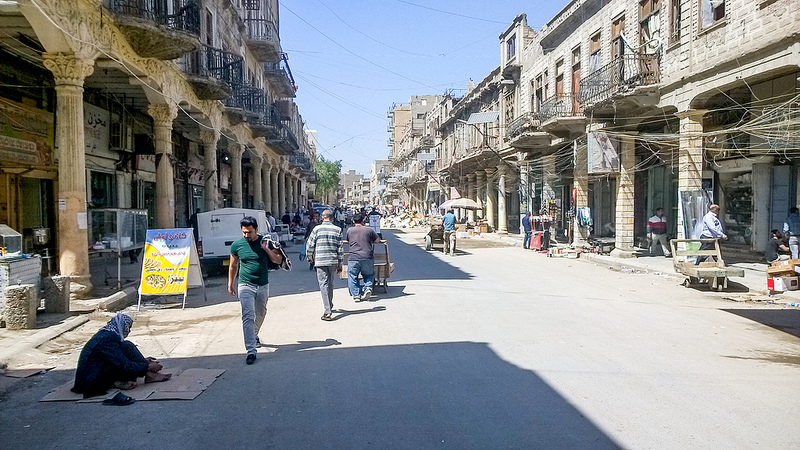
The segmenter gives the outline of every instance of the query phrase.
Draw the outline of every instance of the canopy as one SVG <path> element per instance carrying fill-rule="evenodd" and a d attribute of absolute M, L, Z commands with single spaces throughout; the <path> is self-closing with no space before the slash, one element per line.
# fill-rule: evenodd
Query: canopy
<path fill-rule="evenodd" d="M 467 198 L 460 198 L 456 199 L 452 199 L 445 201 L 437 208 L 446 210 L 452 208 L 457 208 L 477 210 L 481 209 L 477 202 L 471 199 Z"/>

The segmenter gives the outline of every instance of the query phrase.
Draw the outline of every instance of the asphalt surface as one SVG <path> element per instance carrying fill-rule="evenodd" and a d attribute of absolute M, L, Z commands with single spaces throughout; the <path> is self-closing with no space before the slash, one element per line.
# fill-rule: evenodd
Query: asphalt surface
<path fill-rule="evenodd" d="M 340 280 L 334 296 L 335 322 L 321 322 L 322 306 L 313 272 L 296 258 L 299 245 L 289 250 L 295 262 L 294 271 L 272 273 L 268 315 L 260 336 L 264 345 L 254 366 L 245 365 L 239 304 L 225 292 L 224 276 L 207 279 L 207 300 L 193 291 L 186 310 L 157 304 L 137 314 L 130 340 L 171 367 L 226 368 L 226 372 L 194 401 L 139 402 L 122 408 L 90 404 L 38 402 L 49 390 L 72 379 L 80 346 L 111 316 L 97 315 L 87 324 L 41 347 L 30 362 L 57 361 L 57 368 L 46 374 L 0 384 L 0 442 L 3 448 L 244 448 L 800 448 L 800 429 L 796 415 L 800 408 L 800 315 L 799 310 L 730 302 L 713 295 L 681 287 L 675 279 L 649 274 L 622 273 L 576 260 L 551 258 L 518 248 L 463 242 L 456 258 L 422 249 L 422 233 L 386 231 L 391 259 L 397 264 L 386 294 L 380 291 L 371 301 L 354 303 Z"/>

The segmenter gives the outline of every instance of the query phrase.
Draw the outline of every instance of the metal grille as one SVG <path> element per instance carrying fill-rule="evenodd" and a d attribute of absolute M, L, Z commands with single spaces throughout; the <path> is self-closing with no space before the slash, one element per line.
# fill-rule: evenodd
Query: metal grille
<path fill-rule="evenodd" d="M 200 29 L 199 7 L 196 0 L 109 0 L 109 9 L 114 12 L 123 15 L 151 21 L 172 30 L 184 31 L 199 35 Z"/>
<path fill-rule="evenodd" d="M 597 103 L 607 99 L 614 95 L 638 86 L 657 84 L 660 80 L 660 74 L 658 56 L 650 54 L 628 54 L 616 59 L 592 73 L 580 81 L 580 102 L 584 105 Z"/>

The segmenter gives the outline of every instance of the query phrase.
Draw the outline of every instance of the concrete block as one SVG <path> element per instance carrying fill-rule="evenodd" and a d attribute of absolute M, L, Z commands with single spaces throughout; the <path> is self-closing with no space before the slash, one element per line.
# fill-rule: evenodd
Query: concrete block
<path fill-rule="evenodd" d="M 44 277 L 43 282 L 45 301 L 45 311 L 49 313 L 65 313 L 70 311 L 70 278 L 67 276 Z"/>
<path fill-rule="evenodd" d="M 37 307 L 39 303 L 37 290 L 33 284 L 23 284 L 21 285 L 14 285 L 6 287 L 4 291 L 5 303 L 5 309 L 4 314 L 7 329 L 30 329 L 35 328 Z"/>

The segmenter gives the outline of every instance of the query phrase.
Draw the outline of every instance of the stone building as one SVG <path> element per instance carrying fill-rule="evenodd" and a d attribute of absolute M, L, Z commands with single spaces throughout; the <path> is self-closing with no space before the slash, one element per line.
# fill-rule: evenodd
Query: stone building
<path fill-rule="evenodd" d="M 618 255 L 628 255 L 645 240 L 647 219 L 658 206 L 665 209 L 673 236 L 695 236 L 702 202 L 716 202 L 722 206 L 721 218 L 730 238 L 726 246 L 746 252 L 764 250 L 770 229 L 779 228 L 788 210 L 800 200 L 799 176 L 800 134 L 796 119 L 800 113 L 800 60 L 795 49 L 800 48 L 800 14 L 789 0 L 746 2 L 727 0 L 572 0 L 537 32 L 528 26 L 525 14 L 518 16 L 500 36 L 500 65 L 442 116 L 439 110 L 437 169 L 447 183 L 484 204 L 483 216 L 499 233 L 511 228 L 523 210 L 552 215 L 555 238 L 581 245 L 590 237 L 613 237 Z M 471 127 L 478 136 L 464 136 Z"/>
<path fill-rule="evenodd" d="M 61 274 L 70 276 L 76 294 L 85 294 L 91 287 L 89 279 L 89 237 L 87 218 L 92 208 L 109 207 L 147 209 L 151 227 L 168 228 L 187 225 L 191 212 L 227 206 L 261 208 L 277 213 L 306 203 L 314 180 L 314 147 L 307 141 L 301 117 L 293 100 L 296 89 L 285 53 L 280 49 L 278 0 L 155 0 L 146 2 L 122 0 L 22 0 L 3 3 L 0 12 L 2 66 L 0 96 L 4 128 L 0 132 L 0 219 L 28 234 L 33 227 L 50 229 Z"/>

